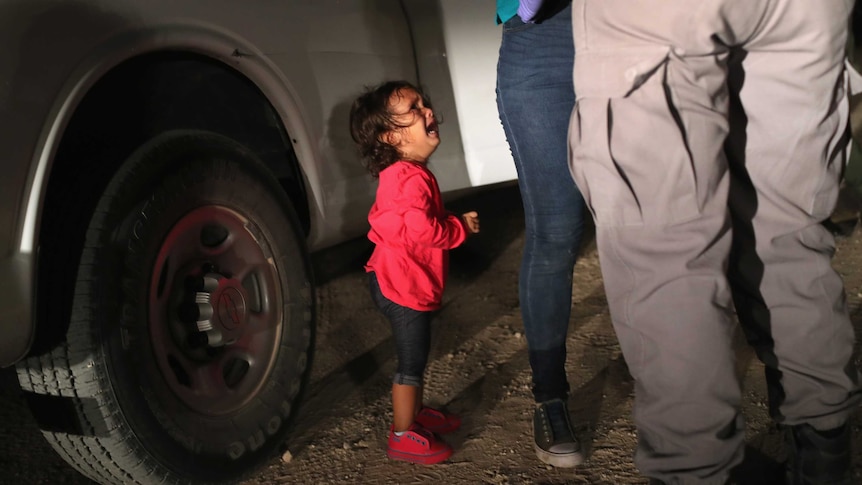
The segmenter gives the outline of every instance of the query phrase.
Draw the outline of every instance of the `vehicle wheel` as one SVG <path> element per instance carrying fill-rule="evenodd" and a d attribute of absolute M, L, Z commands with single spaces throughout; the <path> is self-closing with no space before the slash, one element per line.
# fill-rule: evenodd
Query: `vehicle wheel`
<path fill-rule="evenodd" d="M 64 343 L 41 356 L 30 358 L 18 365 L 19 382 L 47 439 L 58 453 L 81 473 L 99 483 L 229 483 L 242 479 L 266 462 L 284 442 L 288 422 L 307 376 L 313 337 L 314 296 L 310 265 L 298 219 L 277 181 L 251 151 L 223 136 L 200 132 L 171 132 L 155 138 L 137 150 L 112 179 L 90 221 L 76 279 L 71 319 Z"/>

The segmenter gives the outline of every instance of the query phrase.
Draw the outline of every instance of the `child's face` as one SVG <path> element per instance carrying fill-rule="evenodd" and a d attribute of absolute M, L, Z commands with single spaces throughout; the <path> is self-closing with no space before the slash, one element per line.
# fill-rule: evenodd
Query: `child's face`
<path fill-rule="evenodd" d="M 388 142 L 397 148 L 404 158 L 419 162 L 426 162 L 428 158 L 436 149 L 440 142 L 437 122 L 430 107 L 425 107 L 422 98 L 415 90 L 405 88 L 393 93 L 389 101 L 389 110 L 399 127 L 389 133 Z"/>

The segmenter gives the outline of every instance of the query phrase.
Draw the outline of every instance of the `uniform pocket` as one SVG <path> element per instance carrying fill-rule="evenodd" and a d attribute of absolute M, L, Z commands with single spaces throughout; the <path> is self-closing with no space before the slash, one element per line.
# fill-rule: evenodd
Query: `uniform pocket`
<path fill-rule="evenodd" d="M 810 205 L 806 204 L 802 201 L 801 207 L 809 207 L 808 212 L 816 220 L 823 220 L 829 218 L 836 206 L 843 176 L 852 173 L 850 167 L 853 144 L 856 143 L 854 130 L 854 120 L 851 114 L 851 105 L 859 102 L 857 98 L 862 90 L 862 77 L 849 62 L 845 61 L 845 67 L 842 78 L 843 91 L 846 95 L 846 99 L 838 104 L 836 111 L 828 121 L 820 121 L 821 126 L 826 126 L 827 122 L 832 123 L 834 135 L 830 137 L 827 149 L 830 154 L 837 153 L 839 156 L 829 156 L 818 177 L 808 177 L 818 181 Z M 803 180 L 795 186 L 808 186 L 808 180 Z M 852 184 L 852 175 L 846 178 L 848 183 Z M 796 193 L 806 194 L 811 192 L 801 190 Z M 847 127 L 845 132 L 841 127 Z M 852 168 L 858 172 L 858 167 Z"/>
<path fill-rule="evenodd" d="M 700 211 L 696 193 L 695 168 L 688 145 L 686 122 L 676 104 L 672 70 L 681 64 L 669 46 L 646 46 L 608 50 L 577 51 L 575 63 L 575 88 L 577 100 L 570 124 L 570 163 L 572 174 L 588 201 L 597 225 L 614 226 L 648 224 L 661 225 L 685 221 L 698 215 Z"/>
<path fill-rule="evenodd" d="M 574 78 L 578 97 L 589 98 L 621 98 L 628 95 L 664 67 L 671 50 L 665 46 L 647 46 L 605 51 L 598 49 L 577 52 L 577 62 L 583 63 L 583 69 L 576 69 Z"/>

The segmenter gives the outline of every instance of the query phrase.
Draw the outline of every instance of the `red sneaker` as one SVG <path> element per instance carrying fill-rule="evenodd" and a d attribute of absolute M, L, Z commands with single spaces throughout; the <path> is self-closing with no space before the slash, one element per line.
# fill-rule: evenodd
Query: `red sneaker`
<path fill-rule="evenodd" d="M 427 407 L 422 407 L 414 420 L 425 428 L 433 432 L 441 434 L 445 434 L 453 432 L 460 428 L 461 424 L 461 418 L 456 415 L 445 413 L 439 410 Z"/>
<path fill-rule="evenodd" d="M 399 437 L 395 435 L 394 430 L 390 430 L 387 453 L 391 459 L 423 464 L 434 464 L 442 462 L 451 456 L 453 451 L 449 445 L 442 441 L 432 432 L 415 423 Z"/>

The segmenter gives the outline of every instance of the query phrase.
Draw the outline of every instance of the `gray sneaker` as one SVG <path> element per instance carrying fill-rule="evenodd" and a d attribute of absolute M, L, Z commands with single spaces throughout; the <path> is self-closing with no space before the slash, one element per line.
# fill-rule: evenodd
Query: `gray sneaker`
<path fill-rule="evenodd" d="M 560 398 L 540 403 L 535 409 L 533 423 L 536 455 L 542 462 L 556 467 L 569 468 L 574 467 L 582 463 L 584 458 L 580 445 L 573 432 L 566 403 Z"/>

